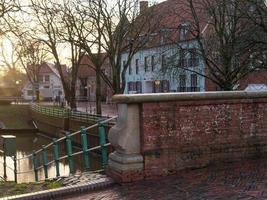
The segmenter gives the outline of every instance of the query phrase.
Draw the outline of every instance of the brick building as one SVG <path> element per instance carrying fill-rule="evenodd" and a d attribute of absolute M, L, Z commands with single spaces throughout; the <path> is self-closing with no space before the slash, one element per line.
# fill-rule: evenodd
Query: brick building
<path fill-rule="evenodd" d="M 79 68 L 76 89 L 76 97 L 78 100 L 85 101 L 95 101 L 96 99 L 96 73 L 94 65 L 88 55 L 83 56 L 83 57 Z M 110 102 L 111 100 L 112 92 L 105 82 L 101 79 L 101 89 L 102 101 Z M 111 77 L 112 71 L 111 72 L 111 67 L 109 63 L 109 61 L 106 57 L 106 54 L 103 53 L 102 56 L 105 60 L 101 69 L 108 77 Z"/>
<path fill-rule="evenodd" d="M 237 90 L 256 91 L 260 91 L 267 90 L 267 70 L 263 69 L 261 70 L 257 70 L 248 74 L 248 75 L 239 81 L 239 82 L 234 89 Z M 220 91 L 220 88 L 213 83 L 213 82 L 208 79 L 206 79 L 205 82 L 206 88 L 205 86 L 205 91 Z"/>

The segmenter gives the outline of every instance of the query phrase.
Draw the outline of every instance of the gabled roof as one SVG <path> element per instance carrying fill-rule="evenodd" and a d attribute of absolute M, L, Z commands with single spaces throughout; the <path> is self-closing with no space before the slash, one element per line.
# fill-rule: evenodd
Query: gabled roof
<path fill-rule="evenodd" d="M 89 76 L 95 76 L 95 67 L 89 55 L 85 54 L 86 55 L 83 55 L 80 65 L 78 73 L 78 77 L 81 78 L 85 78 Z M 106 53 L 100 53 L 101 59 L 105 59 L 101 68 L 104 69 L 111 67 L 110 64 L 109 60 Z"/>
<path fill-rule="evenodd" d="M 60 74 L 59 74 L 58 70 L 55 65 L 47 62 L 44 62 L 40 67 L 40 72 L 42 72 L 43 67 L 49 67 L 47 68 L 52 71 L 49 71 L 53 73 L 60 78 Z M 61 68 L 64 76 L 68 76 L 68 72 L 67 67 L 66 65 L 61 65 Z"/>
<path fill-rule="evenodd" d="M 145 27 L 141 27 L 142 31 L 139 35 L 141 39 L 141 37 L 149 35 L 149 40 L 145 46 L 145 48 L 150 47 L 160 46 L 162 42 L 162 38 L 164 35 L 166 42 L 165 40 L 164 44 L 169 44 L 180 41 L 181 28 L 188 24 L 191 28 L 186 34 L 184 40 L 189 40 L 194 39 L 194 26 L 193 28 L 194 22 L 191 12 L 188 0 L 168 0 L 161 3 L 155 5 L 148 8 L 136 18 L 135 23 Z M 204 10 L 198 7 L 196 7 L 199 16 L 201 16 L 200 21 L 200 28 L 203 32 L 206 29 L 208 21 L 205 17 Z M 197 4 L 199 0 L 192 0 Z"/>

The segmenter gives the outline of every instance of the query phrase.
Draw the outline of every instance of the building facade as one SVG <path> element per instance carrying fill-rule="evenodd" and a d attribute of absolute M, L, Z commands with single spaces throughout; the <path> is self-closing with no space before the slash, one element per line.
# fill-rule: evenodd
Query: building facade
<path fill-rule="evenodd" d="M 40 67 L 38 77 L 39 83 L 34 85 L 34 84 L 29 81 L 28 80 L 22 90 L 22 97 L 26 100 L 32 100 L 36 99 L 35 92 L 33 91 L 39 88 L 40 96 L 40 100 L 50 100 L 48 101 L 59 99 L 63 99 L 64 97 L 64 92 L 60 76 L 56 68 L 53 64 L 45 63 L 43 63 Z M 65 64 L 63 67 L 63 71 L 67 76 L 67 70 Z"/>
<path fill-rule="evenodd" d="M 122 61 L 121 66 L 125 66 L 126 63 L 128 63 L 125 79 L 126 79 L 126 85 L 124 93 L 130 94 L 139 93 L 185 92 L 205 91 L 205 77 L 200 75 L 205 73 L 205 66 L 201 58 L 197 42 L 190 31 L 191 27 L 190 19 L 183 15 L 183 17 L 179 17 L 176 13 L 186 9 L 182 7 L 186 4 L 182 4 L 177 0 L 168 0 L 151 7 L 148 7 L 148 2 L 144 1 L 140 2 L 140 11 L 149 13 L 154 19 L 150 19 L 158 22 L 154 26 L 143 30 L 149 30 L 149 32 L 140 33 L 140 37 L 136 40 L 143 39 L 146 44 L 136 52 L 130 62 L 126 62 L 130 54 L 126 51 L 122 56 Z"/>
<path fill-rule="evenodd" d="M 96 101 L 96 74 L 95 67 L 90 58 L 88 55 L 84 55 L 81 61 L 79 68 L 77 81 L 76 88 L 76 96 L 77 100 L 82 101 L 87 101 L 92 102 Z M 105 82 L 101 78 L 101 93 L 102 99 L 100 99 L 104 102 L 109 102 L 111 101 L 112 93 L 111 89 L 109 88 Z M 105 54 L 102 54 L 103 59 L 105 59 L 101 68 L 102 72 L 106 74 L 107 76 L 111 78 L 111 67 L 109 62 Z"/>
<path fill-rule="evenodd" d="M 189 43 L 181 44 L 182 49 L 177 47 L 177 44 L 168 45 L 151 48 L 140 50 L 134 55 L 128 67 L 126 74 L 126 82 L 125 93 L 129 94 L 142 93 L 183 92 L 205 91 L 205 78 L 197 74 L 204 74 L 204 63 L 194 52 L 198 45 L 193 41 Z M 126 52 L 122 57 L 122 66 L 125 63 L 128 56 Z M 183 69 L 188 67 L 188 70 Z"/>

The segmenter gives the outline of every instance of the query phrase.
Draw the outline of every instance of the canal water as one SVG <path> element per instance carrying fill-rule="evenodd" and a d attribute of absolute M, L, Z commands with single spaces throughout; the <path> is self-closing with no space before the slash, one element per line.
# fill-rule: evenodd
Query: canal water
<path fill-rule="evenodd" d="M 51 138 L 45 137 L 41 134 L 16 134 L 17 159 L 31 154 L 34 150 L 38 150 L 43 145 L 49 144 L 52 140 Z M 33 164 L 32 157 L 17 161 L 17 167 L 18 173 L 17 177 L 19 183 L 26 182 L 34 182 L 35 178 L 33 170 Z M 90 162 L 90 170 L 96 170 L 101 169 L 101 164 L 99 156 L 95 154 L 89 154 Z M 7 157 L 7 181 L 14 181 L 14 163 L 12 158 Z M 69 168 L 68 161 L 69 160 L 65 159 L 60 161 L 60 176 L 69 176 Z M 83 171 L 83 164 L 82 155 L 78 155 L 73 157 L 74 161 L 75 173 L 78 173 L 79 171 Z M 56 177 L 56 171 L 55 166 L 56 165 L 52 164 L 48 166 L 48 175 L 50 179 Z M 59 151 L 60 157 L 66 155 L 66 151 L 65 140 L 64 140 L 59 143 Z M 50 146 L 47 151 L 48 158 L 48 162 L 53 161 L 53 146 Z M 0 176 L 3 177 L 4 175 L 3 160 L 3 156 L 4 155 L 0 154 Z M 38 171 L 39 180 L 44 180 L 45 178 L 43 168 Z M 38 164 L 40 167 L 42 163 L 41 154 L 40 152 L 38 155 Z M 81 151 L 81 147 L 73 147 L 73 153 Z"/>

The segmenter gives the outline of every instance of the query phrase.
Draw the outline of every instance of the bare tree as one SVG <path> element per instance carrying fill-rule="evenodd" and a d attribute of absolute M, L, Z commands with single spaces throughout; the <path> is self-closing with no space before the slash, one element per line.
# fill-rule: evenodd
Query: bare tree
<path fill-rule="evenodd" d="M 150 36 L 149 34 L 154 32 L 160 20 L 159 16 L 156 20 L 151 21 L 155 15 L 152 11 L 153 7 L 148 10 L 143 12 L 139 12 L 138 5 L 139 1 L 125 0 L 116 0 L 111 6 L 107 0 L 93 1 L 82 1 L 78 4 L 82 5 L 80 8 L 81 20 L 86 18 L 80 25 L 84 31 L 81 31 L 79 35 L 79 42 L 80 44 L 92 60 L 96 74 L 98 89 L 100 84 L 100 76 L 113 92 L 113 94 L 123 93 L 125 88 L 125 75 L 129 65 L 134 55 L 141 49 L 146 46 Z M 101 68 L 106 59 L 108 59 L 110 64 L 112 73 L 110 78 L 108 74 L 105 74 Z M 93 29 L 88 29 L 88 22 L 90 25 Z M 124 54 L 127 55 L 123 61 L 122 58 Z M 97 96 L 102 96 L 98 92 Z"/>
<path fill-rule="evenodd" d="M 96 1 L 103 6 L 98 6 L 100 17 L 100 25 L 98 29 L 102 37 L 102 47 L 107 54 L 112 70 L 112 80 L 105 79 L 108 85 L 112 86 L 112 88 L 114 94 L 124 93 L 126 83 L 125 76 L 134 55 L 141 49 L 147 46 L 147 45 L 150 40 L 151 34 L 155 32 L 161 20 L 160 15 L 153 12 L 154 7 L 147 8 L 139 12 L 138 5 L 139 1 L 125 0 L 118 0 L 114 3 L 113 7 L 109 8 L 107 1 Z M 127 55 L 123 61 L 122 59 L 123 55 Z M 155 21 L 155 16 L 157 17 Z"/>
<path fill-rule="evenodd" d="M 48 53 L 46 48 L 44 44 L 41 42 L 37 40 L 31 39 L 33 38 L 22 37 L 22 35 L 21 34 L 18 43 L 19 47 L 16 52 L 19 59 L 21 65 L 25 71 L 28 78 L 28 79 L 32 85 L 34 93 L 36 97 L 36 101 L 39 102 L 40 99 L 39 84 L 40 83 L 39 76 L 41 66 L 48 58 Z"/>
<path fill-rule="evenodd" d="M 6 37 L 1 43 L 1 60 L 1 65 L 5 67 L 7 71 L 13 71 L 18 70 L 19 66 L 19 58 L 15 53 L 18 47 L 17 46 L 12 40 Z M 6 51 L 6 47 L 4 43 L 5 40 L 6 45 L 10 46 L 9 47 L 9 51 Z"/>
<path fill-rule="evenodd" d="M 13 23 L 15 19 L 14 17 L 14 13 L 16 13 L 19 11 L 21 11 L 21 6 L 19 3 L 19 1 L 13 0 L 1 0 L 0 3 L 0 35 L 2 35 L 8 32 L 13 29 L 14 25 Z"/>
<path fill-rule="evenodd" d="M 77 74 L 80 60 L 82 56 L 82 52 L 81 48 L 76 45 L 73 39 L 74 35 L 74 31 L 73 26 L 70 22 L 68 17 L 68 13 L 64 12 L 64 6 L 62 6 L 62 3 L 57 3 L 57 1 L 49 0 L 42 0 L 38 1 L 31 1 L 31 5 L 33 13 L 37 20 L 38 30 L 40 32 L 36 33 L 39 35 L 38 39 L 46 44 L 54 58 L 56 66 L 60 75 L 62 84 L 64 89 L 65 97 L 71 108 L 72 109 L 76 109 L 75 88 L 77 78 Z M 60 54 L 60 45 L 68 48 L 71 55 L 71 78 L 70 81 L 64 72 L 62 66 L 62 60 Z"/>
<path fill-rule="evenodd" d="M 254 65 L 258 66 L 260 68 L 267 68 L 267 2 L 265 1 L 253 0 L 248 0 L 245 5 L 246 9 L 244 9 L 244 6 L 239 8 L 242 13 L 244 13 L 244 18 L 248 19 L 249 23 L 250 23 L 254 24 L 253 29 L 250 30 L 250 39 L 249 37 L 250 42 L 255 44 L 257 48 L 254 49 L 254 51 L 251 56 Z"/>
<path fill-rule="evenodd" d="M 257 49 L 257 45 L 255 42 L 251 42 L 251 30 L 254 30 L 255 25 L 248 20 L 240 9 L 246 9 L 247 5 L 245 1 L 219 0 L 204 0 L 200 1 L 194 0 L 186 0 L 181 2 L 183 10 L 179 10 L 176 17 L 180 17 L 184 23 L 180 25 L 177 29 L 180 34 L 184 31 L 185 37 L 176 42 L 178 50 L 180 48 L 179 55 L 180 59 L 175 62 L 172 60 L 168 66 L 172 69 L 165 68 L 165 72 L 172 73 L 174 68 L 192 72 L 204 77 L 216 85 L 221 90 L 232 90 L 236 87 L 240 80 L 258 68 L 258 66 L 252 64 L 251 57 L 252 53 Z M 205 71 L 200 71 L 196 68 L 192 68 L 183 63 L 181 59 L 190 56 L 192 49 L 185 45 L 180 45 L 183 43 L 191 43 L 196 41 L 195 53 L 204 63 L 205 67 Z M 179 56 L 175 55 L 176 59 Z"/>
<path fill-rule="evenodd" d="M 109 85 L 110 81 L 102 69 L 104 63 L 107 58 L 103 51 L 102 44 L 102 37 L 103 39 L 102 32 L 103 26 L 101 23 L 101 15 L 99 7 L 102 7 L 101 1 L 97 2 L 85 1 L 80 1 L 76 7 L 75 12 L 68 12 L 69 16 L 69 19 L 72 19 L 72 24 L 74 25 L 76 32 L 76 44 L 83 49 L 89 58 L 92 63 L 87 65 L 95 71 L 96 77 L 96 108 L 97 114 L 102 114 L 101 105 L 101 101 L 102 97 L 101 92 L 101 77 Z M 65 7 L 64 10 L 67 11 L 71 11 L 70 7 Z M 69 6 L 73 7 L 72 5 Z"/>
<path fill-rule="evenodd" d="M 72 24 L 75 28 L 76 37 L 71 39 L 76 39 L 76 44 L 82 48 L 88 56 L 92 62 L 92 65 L 87 66 L 95 70 L 96 74 L 96 103 L 97 113 L 101 115 L 101 78 L 114 93 L 123 93 L 125 86 L 125 74 L 134 54 L 146 44 L 148 37 L 147 33 L 152 31 L 152 26 L 149 20 L 152 16 L 147 13 L 138 13 L 137 6 L 138 1 L 122 0 L 117 0 L 112 6 L 107 0 L 91 1 L 87 1 L 79 1 L 76 6 L 68 3 L 64 9 L 66 14 L 68 11 L 68 19 L 72 20 Z M 112 70 L 112 74 L 106 74 L 103 65 L 108 59 Z M 127 54 L 126 62 L 124 59 L 124 65 L 123 67 L 122 56 L 123 54 Z M 76 8 L 76 12 L 71 12 L 72 8 Z M 142 18 L 142 20 L 136 18 Z"/>

